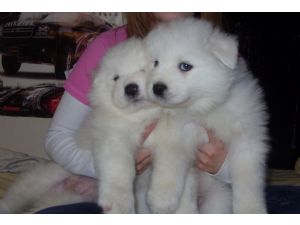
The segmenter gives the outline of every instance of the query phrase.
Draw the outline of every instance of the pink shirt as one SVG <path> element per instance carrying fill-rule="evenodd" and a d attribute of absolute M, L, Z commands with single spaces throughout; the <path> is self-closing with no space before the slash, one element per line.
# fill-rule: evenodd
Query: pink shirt
<path fill-rule="evenodd" d="M 64 85 L 66 91 L 81 102 L 89 106 L 88 93 L 91 86 L 91 79 L 90 74 L 96 67 L 108 49 L 109 49 L 118 43 L 127 39 L 126 26 L 122 26 L 108 31 L 103 33 L 97 37 L 95 39 L 92 43 L 90 43 L 74 67 L 74 68 L 69 77 L 66 81 Z"/>

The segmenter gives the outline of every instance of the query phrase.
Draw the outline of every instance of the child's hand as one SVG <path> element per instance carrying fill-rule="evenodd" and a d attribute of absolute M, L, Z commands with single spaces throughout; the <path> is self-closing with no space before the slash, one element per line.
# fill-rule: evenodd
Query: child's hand
<path fill-rule="evenodd" d="M 146 149 L 141 149 L 140 151 L 139 149 L 136 155 L 136 171 L 137 175 L 139 175 L 143 173 L 143 171 L 147 169 L 151 162 L 151 154 L 150 150 Z"/>
<path fill-rule="evenodd" d="M 212 131 L 207 129 L 208 139 L 209 137 L 209 142 L 200 146 L 199 147 L 197 153 L 197 167 L 202 170 L 212 174 L 216 174 L 219 170 L 223 164 L 227 155 L 227 150 L 226 150 L 223 142 L 217 137 L 215 135 Z"/>

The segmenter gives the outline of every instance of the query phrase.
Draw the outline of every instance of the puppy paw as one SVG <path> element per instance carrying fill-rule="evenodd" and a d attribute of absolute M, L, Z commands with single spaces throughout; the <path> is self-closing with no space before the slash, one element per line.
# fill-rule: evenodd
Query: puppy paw
<path fill-rule="evenodd" d="M 234 213 L 239 214 L 266 214 L 267 212 L 266 206 L 264 204 L 260 203 L 250 203 L 248 204 L 235 204 L 233 205 L 233 209 Z"/>
<path fill-rule="evenodd" d="M 181 200 L 180 204 L 175 213 L 178 214 L 197 214 L 199 213 L 198 208 L 197 202 L 197 198 L 193 199 L 189 200 L 191 201 L 185 202 L 183 204 L 182 197 Z"/>
<path fill-rule="evenodd" d="M 99 198 L 98 203 L 102 208 L 104 212 L 104 213 L 113 214 L 130 214 L 135 213 L 134 202 L 134 198 L 132 193 L 116 193 L 112 192 L 108 194 L 108 193 L 101 195 L 102 197 Z"/>
<path fill-rule="evenodd" d="M 147 196 L 148 202 L 149 207 L 152 213 L 157 213 L 164 214 L 175 213 L 179 205 L 179 197 L 176 195 L 178 194 L 172 194 L 175 193 L 169 190 L 170 191 L 156 190 L 150 189 Z"/>

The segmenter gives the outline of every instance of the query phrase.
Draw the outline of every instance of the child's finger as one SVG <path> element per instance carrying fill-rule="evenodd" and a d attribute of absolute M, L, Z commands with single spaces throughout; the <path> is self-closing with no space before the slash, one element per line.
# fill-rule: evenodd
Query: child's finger
<path fill-rule="evenodd" d="M 148 137 L 154 129 L 155 128 L 157 124 L 157 120 L 155 121 L 154 121 L 146 127 L 143 133 L 142 134 L 141 139 L 141 143 L 145 143 L 144 142 Z"/>
<path fill-rule="evenodd" d="M 143 161 L 136 165 L 136 170 L 138 175 L 142 174 L 145 169 L 148 168 L 149 164 L 150 166 L 151 161 L 151 157 L 150 156 L 146 158 L 143 160 Z"/>

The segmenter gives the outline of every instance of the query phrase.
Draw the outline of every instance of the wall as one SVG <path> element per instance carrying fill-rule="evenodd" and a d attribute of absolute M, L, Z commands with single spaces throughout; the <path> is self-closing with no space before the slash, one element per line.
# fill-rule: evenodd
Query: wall
<path fill-rule="evenodd" d="M 47 158 L 46 154 L 45 154 L 43 145 L 45 133 L 49 125 L 50 119 L 46 118 L 26 117 L 18 117 L 0 116 L 0 149 L 11 150 L 28 154 L 41 157 Z"/>

